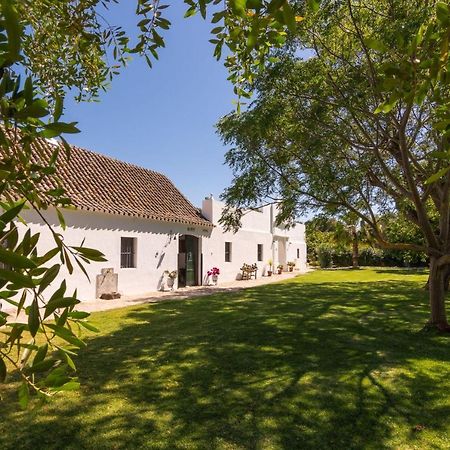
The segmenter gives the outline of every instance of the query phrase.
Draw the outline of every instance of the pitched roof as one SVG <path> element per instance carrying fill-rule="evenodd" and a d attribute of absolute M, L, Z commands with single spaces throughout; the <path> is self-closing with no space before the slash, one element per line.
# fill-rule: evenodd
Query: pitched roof
<path fill-rule="evenodd" d="M 71 145 L 70 159 L 66 158 L 66 153 L 62 147 L 58 157 L 57 174 L 74 206 L 82 210 L 93 211 L 126 216 L 133 216 L 168 222 L 175 222 L 212 228 L 213 224 L 202 216 L 199 210 L 190 203 L 166 176 L 160 173 Z M 38 158 L 50 158 L 56 144 L 43 139 L 39 139 L 34 143 L 38 149 L 36 153 Z"/>

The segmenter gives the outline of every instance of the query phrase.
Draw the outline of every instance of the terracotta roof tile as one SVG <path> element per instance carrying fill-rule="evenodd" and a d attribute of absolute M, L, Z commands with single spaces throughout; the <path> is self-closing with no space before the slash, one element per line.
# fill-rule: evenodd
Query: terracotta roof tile
<path fill-rule="evenodd" d="M 166 176 L 160 173 L 71 145 L 71 154 L 68 160 L 61 145 L 57 174 L 61 180 L 74 206 L 80 209 L 120 215 L 141 217 L 161 221 L 176 222 L 212 228 L 213 224 L 204 218 L 198 209 L 189 202 Z M 54 144 L 40 138 L 36 144 L 39 149 L 35 154 L 37 158 L 49 158 L 54 149 Z"/>

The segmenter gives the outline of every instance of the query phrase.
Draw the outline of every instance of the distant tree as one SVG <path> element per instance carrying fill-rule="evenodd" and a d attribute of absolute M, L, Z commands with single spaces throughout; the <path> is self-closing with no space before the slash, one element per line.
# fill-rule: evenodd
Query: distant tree
<path fill-rule="evenodd" d="M 327 267 L 331 265 L 332 261 L 331 254 L 335 244 L 334 234 L 335 224 L 333 220 L 323 215 L 318 216 L 313 218 L 305 223 L 305 236 L 307 252 L 307 258 L 309 263 L 314 264 L 319 263 L 320 266 Z"/>
<path fill-rule="evenodd" d="M 225 157 L 236 177 L 223 196 L 228 205 L 222 220 L 231 227 L 239 226 L 242 208 L 251 207 L 263 200 L 280 203 L 279 221 L 294 220 L 301 212 L 331 208 L 339 214 L 351 213 L 362 221 L 380 248 L 425 252 L 430 260 L 430 318 L 428 326 L 448 331 L 444 292 L 445 276 L 450 259 L 450 177 L 448 166 L 450 124 L 448 54 L 450 16 L 448 4 L 434 1 L 378 0 L 373 2 L 328 0 L 314 14 L 308 17 L 283 50 L 277 52 L 279 63 L 273 62 L 256 84 L 257 97 L 248 110 L 240 115 L 233 113 L 219 122 L 219 132 L 226 143 L 233 145 Z M 379 219 L 390 210 L 400 214 L 417 227 L 423 236 L 423 244 L 389 241 Z M 303 60 L 301 50 L 312 52 L 312 56 Z M 304 4 L 299 2 L 297 7 L 300 12 Z M 438 226 L 433 223 L 437 216 Z"/>
<path fill-rule="evenodd" d="M 360 241 L 358 226 L 358 217 L 351 214 L 347 214 L 341 218 L 341 220 L 336 223 L 335 238 L 337 242 L 345 246 L 351 246 L 352 250 L 352 264 L 353 268 L 359 268 L 359 239 Z"/>
<path fill-rule="evenodd" d="M 308 256 L 309 260 L 316 260 L 322 251 L 335 253 L 337 251 L 346 252 L 351 247 L 352 262 L 353 267 L 358 267 L 359 247 L 360 233 L 357 227 L 357 222 L 353 222 L 349 217 L 341 218 L 337 218 L 323 214 L 306 222 L 306 240 Z"/>
<path fill-rule="evenodd" d="M 380 224 L 387 241 L 395 243 L 409 243 L 421 246 L 425 244 L 423 235 L 418 227 L 406 218 L 398 214 L 388 213 L 383 216 L 380 220 Z M 427 262 L 428 258 L 425 252 L 420 252 L 412 250 L 404 250 L 402 251 L 389 249 L 385 249 L 383 253 L 386 259 L 408 266 L 418 266 L 423 265 Z M 437 224 L 432 220 L 433 226 Z"/>

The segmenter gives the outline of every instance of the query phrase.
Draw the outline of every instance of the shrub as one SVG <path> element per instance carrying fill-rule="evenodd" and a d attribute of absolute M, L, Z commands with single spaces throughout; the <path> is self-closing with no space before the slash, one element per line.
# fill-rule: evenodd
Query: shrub
<path fill-rule="evenodd" d="M 327 268 L 331 266 L 333 249 L 330 247 L 323 245 L 318 247 L 317 251 L 318 261 L 321 268 Z"/>
<path fill-rule="evenodd" d="M 332 263 L 334 266 L 341 267 L 347 267 L 352 266 L 352 255 L 351 251 L 344 249 L 333 249 L 332 256 Z"/>
<path fill-rule="evenodd" d="M 386 265 L 386 260 L 385 262 L 384 257 L 383 250 L 370 247 L 366 247 L 361 250 L 359 254 L 359 264 L 363 266 L 381 266 Z"/>

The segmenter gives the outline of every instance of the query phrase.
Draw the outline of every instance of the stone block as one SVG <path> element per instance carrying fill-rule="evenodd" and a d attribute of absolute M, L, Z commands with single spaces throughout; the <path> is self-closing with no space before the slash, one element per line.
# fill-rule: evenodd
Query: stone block
<path fill-rule="evenodd" d="M 101 274 L 96 276 L 96 298 L 103 298 L 102 295 L 106 295 L 117 294 L 118 288 L 118 274 L 114 273 L 114 268 L 105 268 L 101 270 Z"/>

